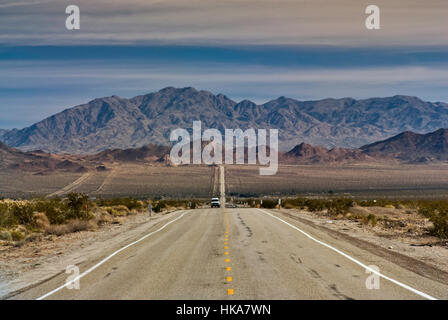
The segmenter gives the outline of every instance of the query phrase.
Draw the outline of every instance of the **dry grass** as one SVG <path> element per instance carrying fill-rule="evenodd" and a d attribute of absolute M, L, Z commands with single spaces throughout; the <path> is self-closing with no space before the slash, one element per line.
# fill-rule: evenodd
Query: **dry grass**
<path fill-rule="evenodd" d="M 45 213 L 39 212 L 38 213 L 34 213 L 33 217 L 35 224 L 35 225 L 38 229 L 43 231 L 47 230 L 50 226 L 50 223 Z"/>
<path fill-rule="evenodd" d="M 93 228 L 93 230 L 97 228 L 97 226 L 94 221 L 91 220 L 87 221 L 76 219 L 72 220 L 65 224 L 59 225 L 52 225 L 46 228 L 45 233 L 59 236 L 70 233 L 82 231 L 92 230 Z"/>

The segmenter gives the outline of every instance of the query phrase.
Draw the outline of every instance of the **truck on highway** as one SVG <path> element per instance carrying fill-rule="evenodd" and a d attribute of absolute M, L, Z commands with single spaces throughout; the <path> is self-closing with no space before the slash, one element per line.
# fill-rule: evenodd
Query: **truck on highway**
<path fill-rule="evenodd" d="M 218 207 L 216 208 L 220 208 L 221 204 L 220 203 L 219 198 L 212 198 L 211 203 L 211 208 Z"/>

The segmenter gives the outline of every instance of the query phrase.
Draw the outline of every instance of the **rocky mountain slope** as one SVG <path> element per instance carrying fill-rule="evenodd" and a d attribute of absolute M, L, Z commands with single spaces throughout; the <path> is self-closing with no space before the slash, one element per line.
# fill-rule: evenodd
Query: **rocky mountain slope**
<path fill-rule="evenodd" d="M 394 158 L 404 161 L 413 162 L 448 161 L 448 129 L 440 129 L 434 132 L 426 134 L 419 134 L 407 131 L 386 140 L 367 145 L 360 148 L 364 154 L 377 158 Z"/>
<path fill-rule="evenodd" d="M 156 92 L 128 99 L 115 96 L 97 99 L 86 104 L 67 109 L 27 128 L 4 131 L 0 132 L 0 140 L 8 145 L 25 151 L 40 149 L 49 152 L 87 154 L 92 154 L 108 149 L 121 149 L 141 147 L 148 144 L 168 145 L 171 130 L 177 128 L 191 128 L 194 120 L 201 120 L 204 128 L 216 128 L 222 130 L 226 128 L 274 128 L 279 129 L 280 139 L 279 149 L 286 152 L 301 142 L 331 148 L 335 147 L 354 148 L 393 136 L 401 132 L 410 130 L 421 133 L 426 133 L 442 127 L 448 127 L 448 104 L 425 102 L 415 97 L 399 96 L 358 100 L 349 98 L 339 99 L 327 99 L 316 101 L 300 101 L 283 97 L 259 105 L 247 100 L 236 102 L 221 94 L 215 95 L 207 91 L 199 91 L 193 88 L 184 88 L 180 89 L 169 87 Z"/>

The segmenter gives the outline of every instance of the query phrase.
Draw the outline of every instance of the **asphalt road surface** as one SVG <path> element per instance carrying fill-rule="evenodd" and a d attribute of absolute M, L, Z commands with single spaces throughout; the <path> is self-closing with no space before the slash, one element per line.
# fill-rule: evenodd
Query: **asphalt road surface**
<path fill-rule="evenodd" d="M 79 275 L 74 274 L 68 275 L 64 273 L 12 297 L 16 299 L 242 299 L 448 299 L 448 281 L 440 282 L 415 273 L 356 246 L 343 238 L 338 238 L 312 226 L 300 222 L 276 210 L 248 208 L 225 208 L 225 178 L 224 167 L 220 166 L 220 188 L 222 208 L 189 210 L 172 213 L 169 221 L 153 225 L 142 238 L 130 240 L 119 249 L 110 252 L 105 248 L 104 255 L 79 267 Z"/>
<path fill-rule="evenodd" d="M 448 286 L 418 275 L 341 240 L 336 239 L 312 227 L 288 218 L 273 210 L 222 208 L 181 211 L 174 213 L 168 225 L 158 225 L 147 231 L 149 236 L 116 253 L 105 251 L 104 257 L 80 267 L 79 289 L 68 289 L 63 286 L 68 275 L 64 273 L 13 298 L 18 299 L 243 299 L 407 299 L 448 298 Z M 359 263 L 378 266 L 380 274 L 389 278 L 379 278 L 379 289 L 375 289 L 375 279 L 368 281 L 374 288 L 368 289 L 365 283 L 370 275 Z"/>

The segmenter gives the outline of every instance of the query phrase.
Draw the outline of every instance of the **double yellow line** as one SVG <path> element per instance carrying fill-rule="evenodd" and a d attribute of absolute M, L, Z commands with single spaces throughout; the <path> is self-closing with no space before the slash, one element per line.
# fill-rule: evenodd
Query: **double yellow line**
<path fill-rule="evenodd" d="M 224 207 L 225 225 L 225 230 L 224 247 L 224 251 L 226 266 L 225 270 L 227 271 L 225 272 L 230 272 L 232 269 L 230 265 L 229 250 L 229 219 L 226 211 Z M 229 295 L 233 295 L 234 293 L 234 289 L 230 288 L 227 289 L 227 294 Z M 226 276 L 226 283 L 231 283 L 233 279 L 232 280 L 232 276 Z"/>

